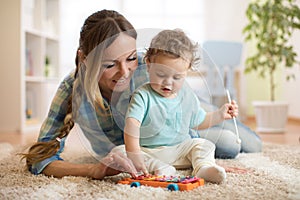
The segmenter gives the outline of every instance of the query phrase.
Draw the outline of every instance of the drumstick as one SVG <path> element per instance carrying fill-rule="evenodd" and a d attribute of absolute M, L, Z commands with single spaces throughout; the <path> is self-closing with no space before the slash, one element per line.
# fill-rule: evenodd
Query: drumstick
<path fill-rule="evenodd" d="M 233 118 L 232 116 L 235 128 L 237 139 L 236 141 L 239 145 L 241 142 L 241 138 L 240 140 L 239 135 L 236 119 L 237 118 L 233 116 Z M 231 105 L 231 99 L 230 94 L 228 90 L 226 90 L 228 100 Z"/>

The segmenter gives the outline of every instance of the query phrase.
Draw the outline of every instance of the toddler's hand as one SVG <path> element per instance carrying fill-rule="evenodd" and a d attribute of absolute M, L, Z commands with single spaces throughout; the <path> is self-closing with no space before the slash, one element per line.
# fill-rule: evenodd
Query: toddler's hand
<path fill-rule="evenodd" d="M 219 110 L 221 114 L 224 119 L 232 119 L 233 117 L 237 117 L 238 115 L 238 107 L 237 103 L 233 100 L 232 99 L 231 103 L 227 103 L 222 106 Z"/>
<path fill-rule="evenodd" d="M 133 163 L 138 173 L 141 172 L 145 175 L 146 175 L 150 174 L 148 172 L 144 161 L 144 157 L 142 153 L 140 152 L 128 152 L 127 150 L 127 156 Z"/>

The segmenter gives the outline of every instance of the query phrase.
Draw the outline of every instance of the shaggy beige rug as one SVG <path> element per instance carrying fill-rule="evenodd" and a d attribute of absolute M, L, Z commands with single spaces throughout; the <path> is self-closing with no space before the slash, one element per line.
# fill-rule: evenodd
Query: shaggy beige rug
<path fill-rule="evenodd" d="M 218 163 L 227 166 L 245 168 L 250 170 L 247 174 L 228 173 L 226 182 L 219 185 L 207 183 L 203 186 L 187 192 L 174 192 L 168 191 L 164 188 L 155 188 L 142 186 L 139 188 L 132 188 L 128 185 L 115 184 L 124 174 L 112 177 L 109 177 L 102 181 L 81 177 L 67 177 L 60 179 L 48 177 L 43 175 L 35 176 L 24 170 L 24 161 L 20 162 L 20 158 L 14 154 L 21 152 L 24 147 L 19 147 L 13 146 L 7 143 L 0 143 L 0 199 L 119 199 L 203 199 L 253 199 L 257 200 L 282 199 L 300 199 L 300 146 L 289 146 L 269 144 L 264 144 L 263 153 L 247 154 L 240 154 L 237 159 L 229 160 L 217 160 Z M 81 151 L 73 149 L 66 149 L 63 157 L 67 160 L 77 162 L 84 162 L 88 160 L 88 154 L 82 155 Z M 184 170 L 182 174 L 188 174 L 189 170 Z"/>

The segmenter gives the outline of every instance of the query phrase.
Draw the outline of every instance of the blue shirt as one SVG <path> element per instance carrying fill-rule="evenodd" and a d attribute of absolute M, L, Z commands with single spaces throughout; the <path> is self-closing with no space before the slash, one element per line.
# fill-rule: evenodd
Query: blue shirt
<path fill-rule="evenodd" d="M 161 146 L 171 146 L 180 143 L 186 139 L 190 138 L 189 130 L 201 124 L 205 120 L 206 112 L 201 107 L 198 99 L 190 87 L 185 82 L 175 98 L 172 99 L 163 97 L 154 91 L 151 87 L 149 83 L 147 83 L 135 91 L 131 99 L 126 116 L 127 119 L 129 117 L 137 119 L 141 124 L 140 133 L 140 145 L 144 147 L 149 147 L 149 148 Z"/>

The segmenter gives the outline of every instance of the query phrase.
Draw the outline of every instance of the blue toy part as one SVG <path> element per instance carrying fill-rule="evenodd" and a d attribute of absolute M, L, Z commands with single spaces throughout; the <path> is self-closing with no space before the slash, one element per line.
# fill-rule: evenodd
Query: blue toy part
<path fill-rule="evenodd" d="M 168 190 L 173 191 L 178 191 L 179 189 L 179 188 L 178 184 L 176 184 L 172 183 L 174 184 L 169 184 L 167 187 Z"/>
<path fill-rule="evenodd" d="M 141 186 L 140 182 L 132 182 L 130 186 L 131 187 L 140 187 Z"/>

